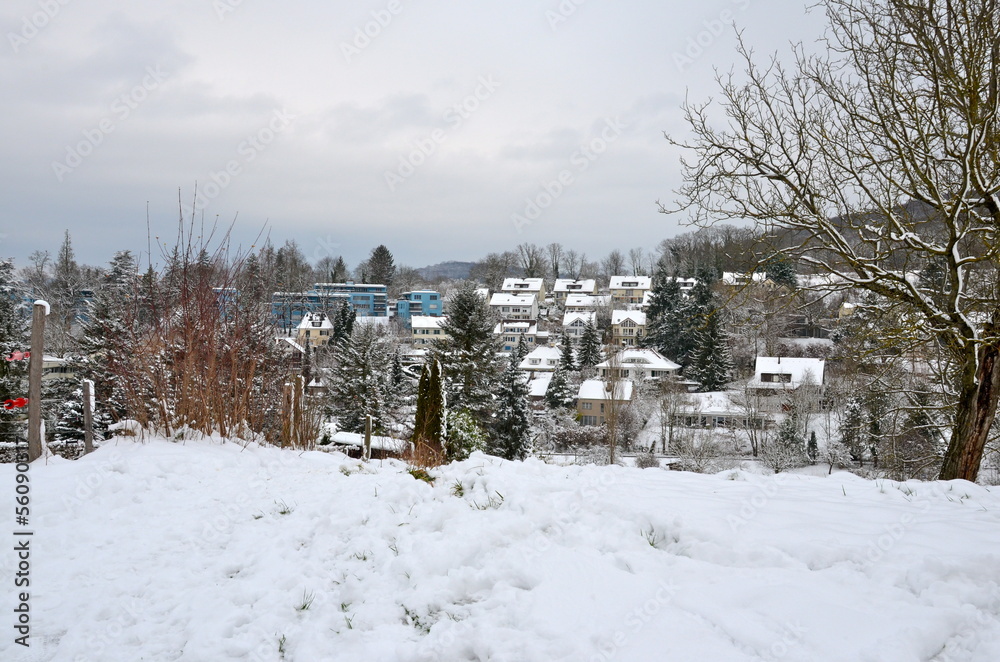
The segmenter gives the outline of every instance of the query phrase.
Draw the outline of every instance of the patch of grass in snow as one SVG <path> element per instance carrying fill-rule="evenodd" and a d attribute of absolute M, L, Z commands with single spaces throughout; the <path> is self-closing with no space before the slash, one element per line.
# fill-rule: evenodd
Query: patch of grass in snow
<path fill-rule="evenodd" d="M 495 509 L 500 507 L 504 502 L 504 496 L 496 490 L 495 493 L 498 498 L 496 498 L 490 495 L 485 503 L 481 504 L 474 500 L 471 505 L 474 509 L 480 510 Z"/>
<path fill-rule="evenodd" d="M 406 471 L 413 477 L 418 480 L 421 480 L 433 486 L 435 478 L 431 474 L 421 467 L 411 467 Z"/>
<path fill-rule="evenodd" d="M 663 542 L 663 537 L 656 532 L 654 527 L 650 526 L 649 530 L 643 530 L 642 534 L 650 546 L 658 549 L 661 542 Z"/>
<path fill-rule="evenodd" d="M 277 501 L 276 499 L 275 503 L 278 507 L 278 514 L 287 515 L 293 512 L 293 508 L 289 506 L 283 501 Z"/>
<path fill-rule="evenodd" d="M 299 604 L 296 608 L 297 611 L 305 611 L 309 609 L 314 601 L 315 597 L 315 593 L 304 590 L 302 599 Z"/>
<path fill-rule="evenodd" d="M 280 658 L 284 659 L 286 651 L 286 647 L 287 639 L 283 633 L 278 640 L 278 650 Z"/>
<path fill-rule="evenodd" d="M 452 495 L 460 498 L 464 496 L 465 491 L 464 486 L 459 480 L 456 480 L 452 486 L 451 491 Z"/>
<path fill-rule="evenodd" d="M 407 617 L 414 628 L 426 635 L 430 633 L 430 625 L 426 624 L 420 619 L 419 615 L 409 609 L 405 606 L 402 606 Z"/>

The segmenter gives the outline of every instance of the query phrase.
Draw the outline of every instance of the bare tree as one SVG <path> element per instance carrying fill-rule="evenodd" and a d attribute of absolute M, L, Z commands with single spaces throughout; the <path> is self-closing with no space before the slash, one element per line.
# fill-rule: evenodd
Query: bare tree
<path fill-rule="evenodd" d="M 580 271 L 582 262 L 585 261 L 585 255 L 581 255 L 572 249 L 565 252 L 562 257 L 561 268 L 566 277 L 576 280 L 580 278 Z"/>
<path fill-rule="evenodd" d="M 617 275 L 624 275 L 625 259 L 622 253 L 618 249 L 614 249 L 609 253 L 601 263 L 601 272 L 606 281 L 610 281 L 611 277 Z"/>
<path fill-rule="evenodd" d="M 628 257 L 631 270 L 633 276 L 641 276 L 648 275 L 645 270 L 645 253 L 642 247 L 637 247 L 629 250 Z"/>
<path fill-rule="evenodd" d="M 564 249 L 560 243 L 554 242 L 546 246 L 549 267 L 554 279 L 558 279 L 562 277 L 562 270 L 564 255 Z"/>
<path fill-rule="evenodd" d="M 828 279 L 826 289 L 858 288 L 870 291 L 912 323 L 906 331 L 915 340 L 947 346 L 954 362 L 956 415 L 940 478 L 976 480 L 1000 394 L 1000 309 L 995 305 L 1000 288 L 1000 246 L 996 236 L 1000 215 L 1000 0 L 823 0 L 829 24 L 826 56 L 810 57 L 799 48 L 791 71 L 774 60 L 762 68 L 741 43 L 746 74 L 719 78 L 727 127 L 715 128 L 707 105 L 684 105 L 695 139 L 685 146 L 691 156 L 683 162 L 686 182 L 678 192 L 680 209 L 690 210 L 696 222 L 754 218 L 764 229 L 793 231 L 797 240 L 782 250 Z M 928 287 L 906 273 L 933 264 L 939 269 L 939 281 Z"/>
<path fill-rule="evenodd" d="M 533 244 L 525 242 L 517 246 L 517 253 L 521 267 L 525 278 L 545 278 L 547 269 L 547 261 L 545 255 L 545 249 Z"/>
<path fill-rule="evenodd" d="M 501 253 L 490 253 L 470 268 L 470 278 L 483 283 L 492 291 L 499 291 L 505 278 L 511 275 L 513 269 L 517 263 L 517 255 L 509 250 Z"/>

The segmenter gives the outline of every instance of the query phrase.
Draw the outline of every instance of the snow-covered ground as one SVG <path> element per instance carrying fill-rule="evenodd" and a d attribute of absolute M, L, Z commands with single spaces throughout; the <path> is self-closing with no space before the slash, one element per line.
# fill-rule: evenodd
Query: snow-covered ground
<path fill-rule="evenodd" d="M 77 461 L 54 459 L 31 468 L 31 648 L 15 645 L 12 621 L 15 555 L 5 543 L 0 558 L 5 635 L 0 640 L 0 660 L 121 661 L 367 661 L 476 660 L 539 661 L 648 660 L 995 661 L 1000 659 L 1000 493 L 968 483 L 896 483 L 865 481 L 845 472 L 823 477 L 728 473 L 712 476 L 619 467 L 554 467 L 536 460 L 515 464 L 481 456 L 432 471 L 434 485 L 412 477 L 399 462 L 362 464 L 338 454 L 292 452 L 227 443 L 122 440 Z M 9 495 L 2 520 L 13 532 L 14 466 L 0 466 L 0 483 Z"/>

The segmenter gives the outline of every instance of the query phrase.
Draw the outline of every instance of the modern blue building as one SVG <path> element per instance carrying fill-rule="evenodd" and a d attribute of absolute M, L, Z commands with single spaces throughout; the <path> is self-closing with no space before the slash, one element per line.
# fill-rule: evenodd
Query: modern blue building
<path fill-rule="evenodd" d="M 386 317 L 388 313 L 388 299 L 387 286 L 380 284 L 356 283 L 349 281 L 345 283 L 315 283 L 314 290 L 322 296 L 327 296 L 339 294 L 345 294 L 349 296 L 349 301 L 354 311 L 358 317 Z"/>
<path fill-rule="evenodd" d="M 407 324 L 412 316 L 417 315 L 436 317 L 443 315 L 443 303 L 441 295 L 437 291 L 425 290 L 420 290 L 403 293 L 395 304 L 395 315 Z"/>

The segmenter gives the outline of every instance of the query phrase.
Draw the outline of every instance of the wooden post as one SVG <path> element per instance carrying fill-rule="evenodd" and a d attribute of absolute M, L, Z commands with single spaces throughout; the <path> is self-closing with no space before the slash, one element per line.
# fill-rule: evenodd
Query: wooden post
<path fill-rule="evenodd" d="M 94 450 L 93 445 L 93 420 L 92 416 L 93 390 L 93 382 L 88 379 L 83 379 L 83 399 L 84 437 L 84 454 L 88 454 Z"/>
<path fill-rule="evenodd" d="M 33 312 L 31 332 L 31 343 L 29 363 L 29 395 L 28 412 L 29 416 L 28 433 L 28 461 L 32 462 L 42 456 L 41 419 L 41 385 L 43 370 L 44 332 L 45 318 L 48 313 L 48 304 L 37 300 L 33 307 Z"/>
<path fill-rule="evenodd" d="M 363 455 L 363 459 L 366 461 L 371 459 L 371 449 L 372 427 L 372 415 L 366 415 L 365 422 L 365 433 Z"/>

